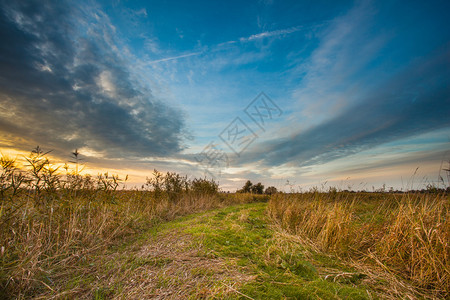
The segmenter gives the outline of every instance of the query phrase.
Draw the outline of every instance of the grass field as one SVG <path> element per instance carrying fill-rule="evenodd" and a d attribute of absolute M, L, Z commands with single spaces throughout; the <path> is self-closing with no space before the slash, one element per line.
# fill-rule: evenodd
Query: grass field
<path fill-rule="evenodd" d="M 106 174 L 88 178 L 75 173 L 58 174 L 52 167 L 43 153 L 35 153 L 26 171 L 15 166 L 14 162 L 2 157 L 0 224 L 0 299 L 140 299 L 144 298 L 167 299 L 302 299 L 449 298 L 450 249 L 449 195 L 444 193 L 408 194 L 378 193 L 351 193 L 343 192 L 260 195 L 240 193 L 220 193 L 215 182 L 202 179 L 189 180 L 174 173 L 163 174 L 156 171 L 143 190 L 119 190 L 119 177 Z"/>
<path fill-rule="evenodd" d="M 324 193 L 314 192 L 301 194 L 277 195 L 270 200 L 268 211 L 273 221 L 282 228 L 299 237 L 305 245 L 309 245 L 319 253 L 329 253 L 353 266 L 357 267 L 374 278 L 386 279 L 385 291 L 393 296 L 402 297 L 428 297 L 445 298 L 450 296 L 450 206 L 449 195 L 409 193 L 405 194 L 373 193 Z"/>

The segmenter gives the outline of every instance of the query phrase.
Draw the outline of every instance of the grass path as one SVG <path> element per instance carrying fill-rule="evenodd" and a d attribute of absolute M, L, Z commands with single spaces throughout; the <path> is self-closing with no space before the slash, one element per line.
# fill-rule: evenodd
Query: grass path
<path fill-rule="evenodd" d="M 111 251 L 92 263 L 92 272 L 71 280 L 67 285 L 68 290 L 75 291 L 78 297 L 100 299 L 304 299 L 371 299 L 373 294 L 364 284 L 363 277 L 328 257 L 322 257 L 305 250 L 300 243 L 270 225 L 265 215 L 266 203 L 255 203 L 225 208 L 188 216 L 158 226 L 141 236 L 139 240 Z"/>

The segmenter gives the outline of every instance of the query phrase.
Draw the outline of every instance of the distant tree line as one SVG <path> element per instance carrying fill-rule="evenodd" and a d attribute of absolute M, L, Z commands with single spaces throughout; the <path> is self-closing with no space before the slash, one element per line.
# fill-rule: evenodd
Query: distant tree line
<path fill-rule="evenodd" d="M 269 195 L 277 193 L 277 189 L 273 186 L 267 187 L 264 191 L 264 186 L 260 182 L 256 184 L 254 184 L 249 180 L 247 180 L 247 181 L 241 189 L 237 190 L 237 193 L 243 193 L 262 194 L 267 194 Z"/>

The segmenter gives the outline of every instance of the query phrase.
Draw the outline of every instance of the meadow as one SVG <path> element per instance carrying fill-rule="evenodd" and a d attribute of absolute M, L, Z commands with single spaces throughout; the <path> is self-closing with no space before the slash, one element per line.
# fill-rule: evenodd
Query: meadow
<path fill-rule="evenodd" d="M 282 228 L 300 238 L 303 244 L 308 245 L 318 253 L 328 253 L 369 275 L 372 280 L 384 282 L 378 286 L 392 296 L 413 298 L 418 297 L 445 298 L 449 296 L 450 286 L 450 198 L 448 194 L 426 193 L 358 193 L 338 192 L 322 193 L 315 191 L 310 193 L 274 195 L 268 203 L 268 212 L 274 222 Z"/>
<path fill-rule="evenodd" d="M 127 190 L 121 188 L 121 179 L 114 175 L 83 176 L 76 170 L 54 168 L 46 154 L 37 147 L 27 159 L 27 165 L 19 168 L 14 160 L 1 157 L 0 196 L 0 299 L 38 299 L 61 298 L 108 299 L 117 298 L 138 299 L 144 295 L 148 298 L 195 299 L 275 299 L 412 298 L 445 298 L 450 296 L 450 247 L 449 194 L 444 192 L 424 193 L 363 193 L 337 192 L 278 193 L 271 195 L 257 195 L 249 193 L 221 193 L 216 181 L 199 178 L 190 180 L 176 173 L 161 173 L 155 170 L 141 189 Z M 158 241 L 166 241 L 162 252 L 143 251 L 161 246 Z M 196 265 L 181 273 L 187 262 Z M 168 255 L 177 249 L 177 255 Z"/>

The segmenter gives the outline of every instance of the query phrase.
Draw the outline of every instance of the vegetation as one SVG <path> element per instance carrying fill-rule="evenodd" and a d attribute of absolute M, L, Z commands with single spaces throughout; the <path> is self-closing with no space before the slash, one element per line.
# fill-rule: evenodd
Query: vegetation
<path fill-rule="evenodd" d="M 266 203 L 255 203 L 225 208 L 215 212 L 212 216 L 205 219 L 195 219 L 187 226 L 180 224 L 184 231 L 199 239 L 204 248 L 203 255 L 215 259 L 219 258 L 228 260 L 229 266 L 240 273 L 236 277 L 241 279 L 221 283 L 221 289 L 216 289 L 217 294 L 210 295 L 210 298 L 228 299 L 232 298 L 247 299 L 370 299 L 373 293 L 356 275 L 354 281 L 337 281 L 325 279 L 319 268 L 332 267 L 325 262 L 325 257 L 320 257 L 323 261 L 312 259 L 305 247 L 296 241 L 278 231 L 272 226 L 266 215 Z M 341 266 L 334 265 L 333 272 L 342 273 Z"/>
<path fill-rule="evenodd" d="M 240 197 L 230 194 L 219 193 L 217 182 L 205 179 L 197 179 L 189 180 L 175 173 L 163 174 L 155 170 L 153 176 L 142 190 L 120 190 L 122 180 L 117 176 L 106 173 L 95 176 L 80 176 L 78 151 L 76 151 L 77 165 L 75 170 L 71 172 L 67 166 L 65 174 L 53 166 L 46 153 L 38 147 L 26 158 L 27 164 L 24 168 L 19 168 L 14 160 L 4 157 L 0 160 L 2 171 L 0 177 L 0 298 L 15 297 L 20 298 L 34 296 L 47 291 L 57 291 L 67 278 L 81 276 L 89 270 L 95 256 L 110 248 L 130 241 L 156 224 L 179 216 L 209 209 L 258 200 L 250 196 Z"/>
<path fill-rule="evenodd" d="M 287 231 L 298 236 L 302 241 L 320 253 L 332 254 L 350 265 L 357 266 L 366 273 L 378 278 L 390 278 L 382 288 L 397 297 L 425 297 L 448 298 L 450 294 L 450 200 L 448 194 L 416 193 L 397 194 L 379 193 L 349 193 L 343 192 L 323 193 L 315 192 L 296 194 L 278 194 L 272 197 L 268 205 L 268 212 L 274 222 Z"/>
<path fill-rule="evenodd" d="M 277 193 L 278 192 L 276 188 L 273 186 L 271 186 L 267 188 L 266 187 L 265 194 L 272 195 Z"/>
<path fill-rule="evenodd" d="M 259 194 L 263 194 L 264 190 L 264 185 L 263 185 L 260 183 L 258 183 L 254 185 L 250 180 L 248 180 L 243 187 L 243 188 L 237 191 L 239 193 L 246 193 Z"/>
<path fill-rule="evenodd" d="M 222 193 L 215 181 L 204 178 L 190 179 L 175 173 L 154 171 L 141 189 L 125 190 L 120 185 L 127 180 L 106 173 L 95 176 L 81 176 L 82 165 L 78 150 L 72 153 L 75 169 L 54 167 L 47 154 L 37 146 L 26 159 L 26 165 L 19 167 L 17 162 L 4 156 L 0 158 L 0 298 L 73 298 L 94 299 L 166 297 L 170 298 L 281 299 L 325 298 L 329 299 L 416 298 L 450 298 L 450 197 L 446 189 L 429 187 L 425 191 L 410 193 L 380 192 L 342 192 L 332 188 L 327 194 L 316 190 L 305 193 L 279 193 L 275 187 L 268 187 L 248 181 L 238 193 Z"/>

